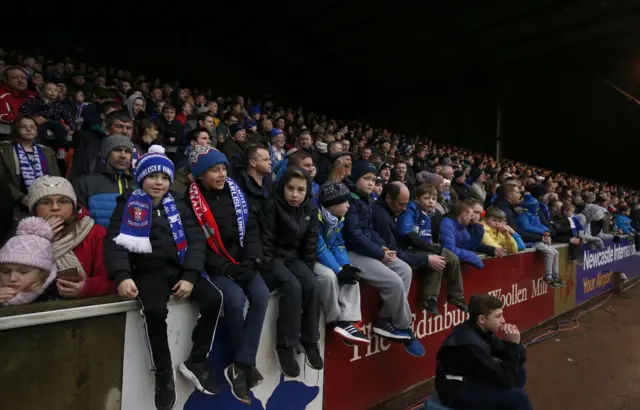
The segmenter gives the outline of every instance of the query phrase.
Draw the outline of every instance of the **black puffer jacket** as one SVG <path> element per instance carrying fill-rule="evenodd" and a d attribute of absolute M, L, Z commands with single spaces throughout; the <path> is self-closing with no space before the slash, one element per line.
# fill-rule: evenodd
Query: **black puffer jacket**
<path fill-rule="evenodd" d="M 228 184 L 226 182 L 222 191 L 206 190 L 201 184 L 199 187 L 215 219 L 223 243 L 230 256 L 240 263 L 246 258 L 253 259 L 256 269 L 260 269 L 262 261 L 262 244 L 259 230 L 254 211 L 250 209 L 248 221 L 245 233 L 243 246 L 240 245 L 238 226 L 235 210 Z M 226 259 L 219 255 L 207 244 L 206 249 L 206 256 L 205 269 L 209 275 L 226 275 L 225 271 L 230 263 Z"/>
<path fill-rule="evenodd" d="M 182 200 L 175 200 L 187 239 L 188 247 L 183 265 L 181 266 L 172 232 L 163 206 L 154 207 L 153 211 L 150 235 L 152 253 L 148 254 L 133 253 L 115 243 L 114 238 L 119 234 L 126 203 L 129 195 L 123 195 L 118 198 L 118 204 L 112 216 L 104 242 L 104 258 L 107 271 L 111 279 L 117 284 L 126 279 L 132 279 L 147 274 L 152 274 L 169 276 L 183 274 L 182 279 L 195 283 L 200 275 L 204 270 L 205 260 L 205 237 L 188 205 Z"/>
<path fill-rule="evenodd" d="M 311 180 L 307 173 L 300 168 L 292 167 L 287 170 L 279 182 L 275 192 L 268 198 L 261 210 L 259 221 L 263 236 L 263 249 L 265 265 L 265 269 L 269 270 L 276 259 L 282 259 L 286 261 L 301 260 L 312 269 L 316 259 L 319 223 L 318 210 L 311 200 Z M 284 199 L 284 187 L 291 179 L 295 171 L 302 172 L 307 178 L 307 192 L 304 201 L 296 208 L 291 207 Z"/>

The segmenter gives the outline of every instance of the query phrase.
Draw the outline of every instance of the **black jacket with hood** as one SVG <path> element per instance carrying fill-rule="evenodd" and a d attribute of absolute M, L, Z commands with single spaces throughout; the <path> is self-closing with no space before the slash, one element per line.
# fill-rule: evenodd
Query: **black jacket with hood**
<path fill-rule="evenodd" d="M 259 220 L 263 236 L 263 246 L 265 269 L 270 270 L 275 259 L 283 259 L 286 263 L 295 260 L 301 260 L 312 270 L 316 259 L 319 228 L 318 210 L 311 199 L 312 189 L 310 176 L 302 168 L 293 167 L 288 169 L 280 180 L 275 191 L 267 200 L 262 207 Z M 294 177 L 294 172 L 300 172 L 306 177 L 307 185 L 306 197 L 302 203 L 296 208 L 290 206 L 284 198 L 285 185 Z"/>

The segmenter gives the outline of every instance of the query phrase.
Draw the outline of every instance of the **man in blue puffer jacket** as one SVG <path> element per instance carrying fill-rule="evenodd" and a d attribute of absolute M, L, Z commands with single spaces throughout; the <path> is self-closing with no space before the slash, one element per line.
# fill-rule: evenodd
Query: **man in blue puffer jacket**
<path fill-rule="evenodd" d="M 130 138 L 126 136 L 116 134 L 105 138 L 102 142 L 101 155 L 105 160 L 97 165 L 95 172 L 80 177 L 73 184 L 80 204 L 89 210 L 91 218 L 97 223 L 107 228 L 112 214 L 116 206 L 116 198 L 124 193 L 132 192 L 134 183 L 131 173 L 132 153 L 133 145 Z"/>
<path fill-rule="evenodd" d="M 484 228 L 474 216 L 473 206 L 475 206 L 475 202 L 471 203 L 463 201 L 459 201 L 453 207 L 452 211 L 443 218 L 440 229 L 440 243 L 458 257 L 461 262 L 466 262 L 478 269 L 484 268 L 484 264 L 480 258 L 475 252 L 485 253 L 491 256 L 496 256 L 496 248 L 482 244 L 482 240 L 484 233 Z"/>

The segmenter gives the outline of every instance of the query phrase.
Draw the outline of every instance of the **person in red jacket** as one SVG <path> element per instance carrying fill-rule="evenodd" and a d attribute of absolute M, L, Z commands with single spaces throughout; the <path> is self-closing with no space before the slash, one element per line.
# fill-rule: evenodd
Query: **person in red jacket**
<path fill-rule="evenodd" d="M 35 97 L 34 93 L 28 90 L 27 73 L 21 67 L 13 66 L 8 66 L 2 72 L 0 79 L 0 123 L 13 124 L 18 117 L 21 106 L 31 98 Z"/>
<path fill-rule="evenodd" d="M 28 208 L 31 213 L 46 220 L 51 226 L 53 230 L 53 257 L 58 272 L 56 280 L 56 288 L 61 298 L 82 298 L 100 296 L 117 292 L 116 284 L 108 278 L 103 255 L 103 242 L 107 229 L 94 223 L 89 214 L 84 208 L 78 208 L 76 195 L 70 182 L 62 177 L 44 176 L 35 180 L 29 189 L 29 199 Z"/>

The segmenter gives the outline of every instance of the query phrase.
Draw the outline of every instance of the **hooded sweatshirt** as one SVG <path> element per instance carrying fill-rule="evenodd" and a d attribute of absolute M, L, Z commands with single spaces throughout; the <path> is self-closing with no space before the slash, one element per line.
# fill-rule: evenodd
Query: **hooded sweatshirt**
<path fill-rule="evenodd" d="M 137 94 L 133 94 L 127 98 L 126 102 L 126 106 L 129 113 L 131 117 L 135 120 L 142 118 L 146 118 L 147 117 L 146 110 L 146 100 L 141 95 Z M 138 99 L 143 101 L 143 106 L 142 110 L 139 114 L 138 112 L 137 118 L 133 113 L 133 107 L 136 100 L 138 100 Z"/>

